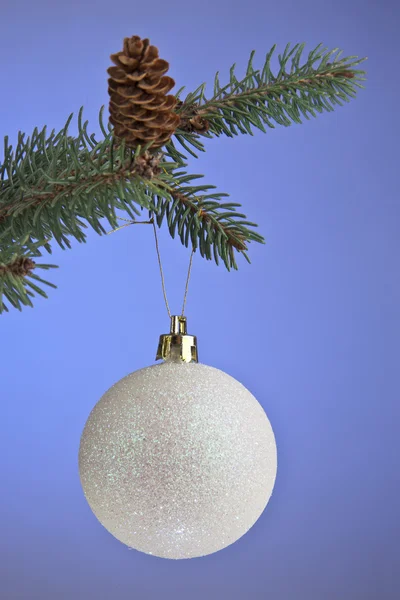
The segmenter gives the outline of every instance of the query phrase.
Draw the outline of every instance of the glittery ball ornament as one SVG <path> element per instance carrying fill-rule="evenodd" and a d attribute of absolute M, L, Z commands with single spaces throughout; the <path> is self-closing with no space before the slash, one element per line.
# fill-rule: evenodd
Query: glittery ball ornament
<path fill-rule="evenodd" d="M 271 495 L 277 471 L 277 454 L 274 434 L 265 412 L 251 393 L 237 380 L 218 369 L 200 363 L 169 360 L 134 372 L 119 381 L 106 392 L 91 412 L 82 435 L 79 456 L 80 477 L 86 499 L 98 520 L 112 535 L 128 546 L 148 554 L 171 559 L 191 558 L 211 554 L 233 543 L 249 530 L 261 515 Z"/>

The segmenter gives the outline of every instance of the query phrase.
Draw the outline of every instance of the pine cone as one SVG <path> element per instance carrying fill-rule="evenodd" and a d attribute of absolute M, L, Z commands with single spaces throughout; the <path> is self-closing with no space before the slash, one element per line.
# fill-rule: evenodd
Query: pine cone
<path fill-rule="evenodd" d="M 159 166 L 160 161 L 163 157 L 163 153 L 153 154 L 147 151 L 135 159 L 134 166 L 132 172 L 134 175 L 138 175 L 142 177 L 147 179 L 151 179 L 155 176 L 159 174 L 162 170 Z"/>
<path fill-rule="evenodd" d="M 181 118 L 179 128 L 184 131 L 197 133 L 202 134 L 206 133 L 209 129 L 210 125 L 208 121 L 198 114 L 199 110 L 199 105 L 196 104 L 192 106 L 185 112 L 185 116 Z M 177 103 L 177 108 L 180 108 L 184 103 L 179 99 Z"/>
<path fill-rule="evenodd" d="M 110 99 L 110 121 L 114 128 L 114 134 L 118 137 L 125 139 L 127 145 L 133 147 L 153 141 L 152 149 L 156 149 L 167 143 L 179 125 L 180 117 L 172 111 L 176 104 L 177 100 L 174 95 L 165 95 L 174 87 L 175 81 L 170 77 L 162 75 L 168 71 L 169 66 L 168 62 L 158 57 L 158 49 L 150 44 L 148 38 L 142 40 L 139 36 L 124 39 L 123 51 L 109 56 L 116 66 L 109 67 L 107 71 L 110 76 L 108 80 Z"/>
<path fill-rule="evenodd" d="M 31 259 L 27 257 L 20 257 L 16 259 L 11 263 L 12 264 L 0 266 L 0 274 L 8 272 L 15 276 L 24 277 L 30 274 L 35 267 L 35 262 Z"/>

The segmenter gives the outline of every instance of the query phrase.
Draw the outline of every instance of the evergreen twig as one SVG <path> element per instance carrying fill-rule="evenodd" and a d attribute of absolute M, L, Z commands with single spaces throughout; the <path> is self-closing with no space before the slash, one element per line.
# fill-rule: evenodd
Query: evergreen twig
<path fill-rule="evenodd" d="M 118 229 L 119 211 L 125 212 L 133 222 L 145 211 L 161 226 L 165 220 L 171 236 L 178 234 L 184 245 L 199 248 L 200 254 L 208 260 L 222 261 L 228 269 L 237 269 L 236 253 L 241 254 L 250 262 L 247 252 L 250 241 L 264 243 L 263 237 L 254 231 L 256 224 L 249 221 L 243 213 L 237 211 L 240 204 L 220 201 L 227 193 L 211 192 L 216 186 L 197 183 L 202 176 L 186 173 L 187 159 L 171 139 L 158 155 L 153 152 L 150 144 L 133 150 L 114 137 L 112 125 L 104 126 L 102 106 L 99 116 L 100 128 L 104 137 L 101 141 L 87 131 L 88 121 L 82 122 L 83 106 L 78 113 L 78 136 L 67 134 L 73 114 L 59 133 L 34 130 L 30 138 L 19 132 L 15 149 L 4 138 L 4 157 L 0 167 L 0 313 L 7 309 L 4 298 L 15 308 L 21 309 L 21 305 L 32 305 L 33 292 L 46 296 L 45 292 L 31 280 L 54 286 L 40 279 L 34 272 L 37 268 L 48 269 L 56 265 L 40 265 L 32 259 L 41 255 L 39 249 L 42 245 L 51 254 L 50 240 L 54 239 L 63 249 L 71 247 L 70 237 L 74 237 L 78 242 L 86 242 L 85 230 L 89 225 L 100 235 L 107 233 L 101 221 L 106 218 L 113 230 Z M 223 134 L 232 137 L 240 133 L 253 135 L 254 127 L 266 132 L 264 125 L 273 129 L 276 124 L 285 126 L 333 109 L 354 97 L 365 72 L 353 69 L 364 60 L 351 57 L 340 59 L 341 51 L 335 49 L 329 52 L 320 45 L 310 52 L 305 63 L 300 66 L 304 44 L 296 44 L 292 49 L 288 43 L 283 54 L 278 56 L 279 70 L 275 76 L 270 67 L 275 45 L 270 51 L 261 70 L 253 69 L 254 50 L 250 56 L 245 77 L 239 81 L 232 66 L 228 85 L 221 87 L 218 72 L 214 81 L 214 94 L 208 101 L 205 96 L 205 83 L 180 101 L 175 111 L 182 118 L 174 136 L 185 151 L 197 158 L 195 150 L 205 151 L 201 137 L 212 138 Z M 182 87 L 175 96 L 181 96 Z"/>

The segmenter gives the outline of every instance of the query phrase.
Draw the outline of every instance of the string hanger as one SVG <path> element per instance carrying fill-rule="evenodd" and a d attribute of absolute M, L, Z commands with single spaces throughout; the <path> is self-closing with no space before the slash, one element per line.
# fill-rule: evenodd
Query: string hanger
<path fill-rule="evenodd" d="M 134 221 L 119 217 L 127 223 L 107 233 L 109 234 L 119 230 L 126 226 L 138 224 L 151 224 L 153 227 L 157 256 L 158 260 L 161 279 L 163 295 L 169 318 L 171 319 L 172 315 L 169 305 L 166 290 L 165 281 L 161 257 L 157 232 L 154 217 L 147 221 Z M 193 259 L 195 249 L 192 247 L 186 281 L 181 315 L 183 318 L 186 305 Z"/>

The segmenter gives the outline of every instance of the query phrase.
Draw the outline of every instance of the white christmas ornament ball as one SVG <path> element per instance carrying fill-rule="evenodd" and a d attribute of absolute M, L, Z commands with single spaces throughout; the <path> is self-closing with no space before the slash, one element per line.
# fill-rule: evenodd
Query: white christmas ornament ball
<path fill-rule="evenodd" d="M 269 421 L 260 404 L 244 386 L 226 373 L 204 364 L 167 361 L 133 372 L 119 381 L 106 392 L 91 412 L 82 435 L 79 453 L 80 478 L 87 501 L 98 520 L 112 535 L 128 546 L 152 555 L 173 559 L 191 558 L 211 554 L 233 543 L 249 530 L 261 515 L 272 493 L 277 469 L 277 453 L 274 435 Z"/>

